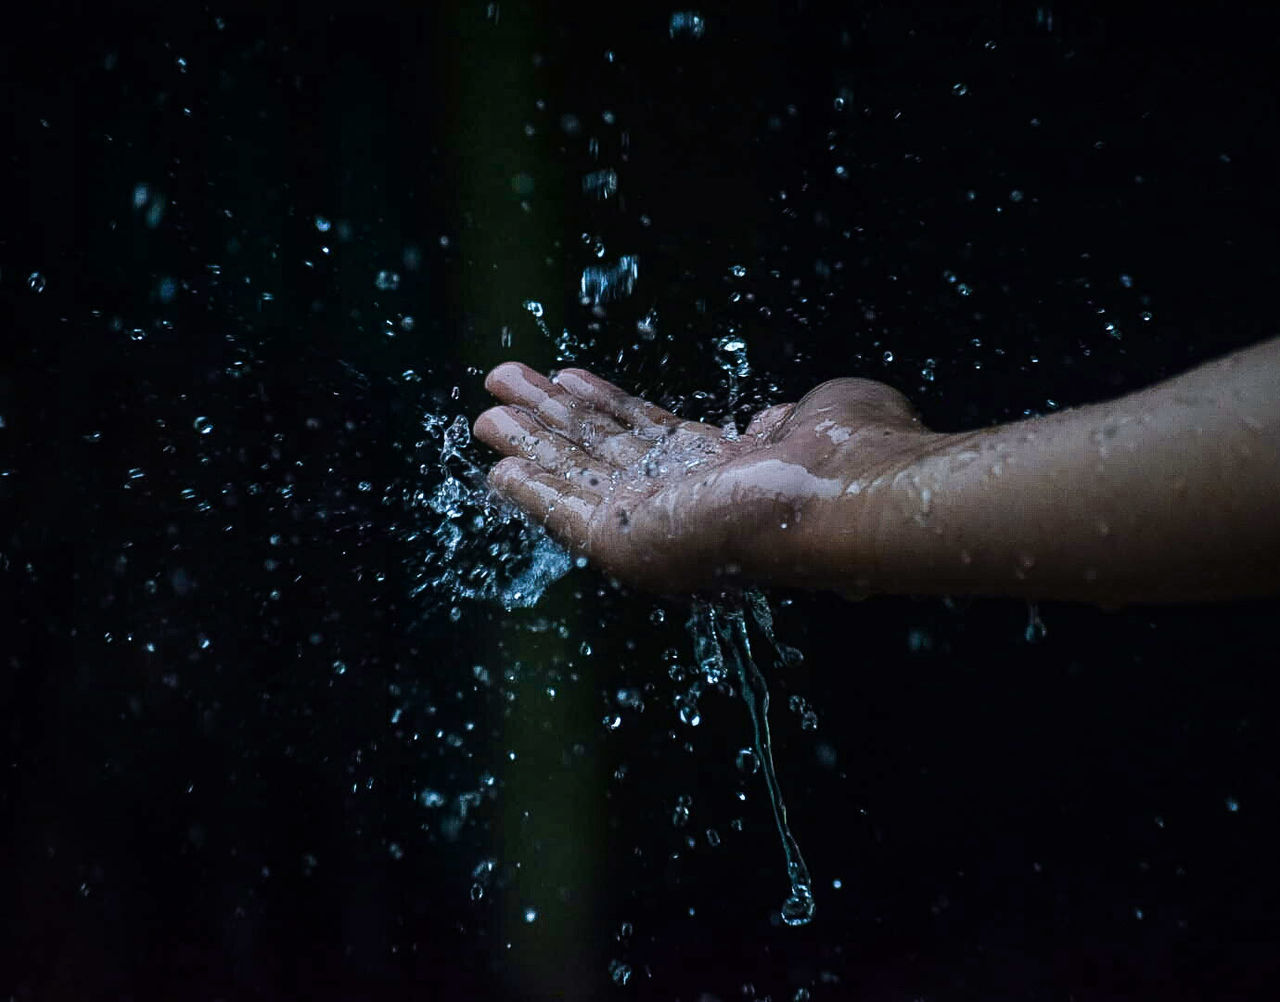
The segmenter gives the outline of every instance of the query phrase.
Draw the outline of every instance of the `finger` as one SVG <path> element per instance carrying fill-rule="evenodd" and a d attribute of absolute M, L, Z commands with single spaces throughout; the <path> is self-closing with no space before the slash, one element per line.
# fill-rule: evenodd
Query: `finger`
<path fill-rule="evenodd" d="M 682 426 L 688 426 L 689 430 L 720 435 L 720 430 L 694 422 L 685 422 L 674 414 L 641 398 L 632 396 L 613 384 L 586 370 L 573 368 L 563 370 L 556 375 L 554 383 L 568 389 L 576 396 L 586 401 L 598 410 L 608 414 L 622 424 L 632 428 L 649 438 L 656 438 Z"/>
<path fill-rule="evenodd" d="M 630 431 L 620 431 L 605 435 L 585 436 L 577 441 L 548 427 L 523 408 L 507 405 L 484 412 L 475 422 L 474 431 L 477 438 L 504 455 L 517 455 L 531 459 L 552 472 L 562 472 L 576 465 L 584 470 L 584 476 L 603 481 L 613 479 L 618 472 L 639 462 L 654 444 Z"/>
<path fill-rule="evenodd" d="M 615 471 L 593 460 L 583 449 L 555 431 L 547 428 L 526 412 L 516 407 L 503 406 L 489 409 L 477 418 L 474 425 L 474 436 L 504 456 L 519 456 L 530 460 L 552 473 L 570 473 L 585 480 L 592 489 L 605 490 Z"/>
<path fill-rule="evenodd" d="M 591 519 L 602 502 L 600 496 L 575 483 L 542 469 L 531 461 L 509 456 L 496 464 L 489 474 L 490 485 L 502 496 L 513 503 L 532 518 L 545 526 L 558 540 L 574 549 L 582 550 L 586 546 Z"/>
<path fill-rule="evenodd" d="M 762 410 L 753 416 L 743 436 L 763 437 L 771 434 L 790 414 L 796 405 L 789 403 L 772 406 Z"/>
<path fill-rule="evenodd" d="M 509 362 L 496 366 L 485 379 L 485 388 L 503 403 L 521 407 L 533 414 L 545 425 L 579 444 L 588 444 L 602 436 L 616 434 L 626 429 L 609 414 L 599 409 L 522 363 Z"/>

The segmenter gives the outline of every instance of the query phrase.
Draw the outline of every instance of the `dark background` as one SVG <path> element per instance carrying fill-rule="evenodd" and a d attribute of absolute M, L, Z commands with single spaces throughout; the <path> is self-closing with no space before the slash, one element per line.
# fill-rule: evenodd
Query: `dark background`
<path fill-rule="evenodd" d="M 17 999 L 549 997 L 967 999 L 1273 999 L 1280 984 L 1280 882 L 1273 602 L 1111 612 L 1045 603 L 1046 637 L 1029 643 L 1025 604 L 772 594 L 780 636 L 806 653 L 799 669 L 758 657 L 773 687 L 777 772 L 816 886 L 817 918 L 803 930 L 777 923 L 786 880 L 762 784 L 733 766 L 751 731 L 739 699 L 707 694 L 697 729 L 677 720 L 670 664 L 690 662 L 685 605 L 617 591 L 589 569 L 572 571 L 528 610 L 421 584 L 451 563 L 484 572 L 528 547 L 473 497 L 452 559 L 426 498 L 440 485 L 441 423 L 483 409 L 482 372 L 510 355 L 549 368 L 558 354 L 521 303 L 540 300 L 551 332 L 570 331 L 582 363 L 694 416 L 723 417 L 730 405 L 714 339 L 741 333 L 752 365 L 736 416 L 840 374 L 880 377 L 907 392 L 937 429 L 972 427 L 1107 397 L 1276 333 L 1277 28 L 1263 7 L 1093 15 L 1028 5 L 702 5 L 703 37 L 670 36 L 668 7 L 502 3 L 387 5 L 37 5 L 0 42 L 0 299 L 4 332 L 0 384 L 0 695 L 5 775 L 0 787 L 0 994 Z M 582 268 L 636 254 L 636 292 L 595 312 L 577 301 Z M 599 203 L 582 193 L 583 173 L 615 168 L 619 197 Z M 791 695 L 815 707 L 819 729 L 802 731 Z M 642 689 L 645 710 L 616 704 L 620 687 Z M 688 824 L 672 824 L 679 796 L 692 800 Z"/>

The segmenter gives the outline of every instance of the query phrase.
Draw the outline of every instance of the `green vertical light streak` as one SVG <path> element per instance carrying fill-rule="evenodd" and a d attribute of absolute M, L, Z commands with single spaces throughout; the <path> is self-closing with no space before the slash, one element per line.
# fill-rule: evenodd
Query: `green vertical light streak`
<path fill-rule="evenodd" d="M 521 629 L 513 616 L 491 637 L 491 664 L 506 669 L 519 666 L 500 747 L 493 751 L 503 767 L 502 815 L 495 848 L 501 863 L 520 866 L 506 894 L 505 926 L 496 945 L 514 998 L 591 998 L 601 991 L 606 960 L 596 946 L 598 876 L 603 846 L 603 781 L 593 757 L 574 753 L 572 745 L 598 715 L 590 685 L 568 680 L 579 640 L 561 639 L 554 630 L 535 634 Z M 550 346 L 540 342 L 529 350 L 532 321 L 520 304 L 531 298 L 543 301 L 550 316 L 563 316 L 562 269 L 546 267 L 547 256 L 558 258 L 564 223 L 562 167 L 546 144 L 526 136 L 525 125 L 538 119 L 535 102 L 540 97 L 556 108 L 557 94 L 538 92 L 534 57 L 548 32 L 537 12 L 502 3 L 496 19 L 479 3 L 445 17 L 451 66 L 445 130 L 459 183 L 458 198 L 463 224 L 456 243 L 465 264 L 457 305 L 473 323 L 476 336 L 457 348 L 464 362 L 486 369 L 515 353 L 535 367 L 550 363 Z M 575 630 L 576 610 L 562 587 L 543 597 L 536 613 Z M 504 324 L 521 333 L 513 349 L 503 346 L 500 333 Z M 534 921 L 526 921 L 526 909 L 536 909 Z"/>

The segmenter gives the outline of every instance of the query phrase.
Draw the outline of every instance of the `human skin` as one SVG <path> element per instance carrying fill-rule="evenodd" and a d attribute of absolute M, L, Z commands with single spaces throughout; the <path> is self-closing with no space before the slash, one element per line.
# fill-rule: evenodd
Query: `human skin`
<path fill-rule="evenodd" d="M 905 397 L 885 384 L 850 377 L 822 383 L 798 402 L 762 410 L 737 438 L 720 427 L 684 420 L 581 369 L 565 369 L 550 380 L 518 362 L 503 363 L 488 374 L 486 386 L 500 402 L 475 421 L 475 436 L 505 456 L 489 473 L 492 488 L 540 522 L 561 542 L 622 582 L 663 593 L 685 593 L 758 583 L 834 589 L 849 594 L 968 594 L 1085 601 L 1106 606 L 1280 595 L 1280 338 L 1230 355 L 1116 400 L 961 434 L 927 430 Z"/>

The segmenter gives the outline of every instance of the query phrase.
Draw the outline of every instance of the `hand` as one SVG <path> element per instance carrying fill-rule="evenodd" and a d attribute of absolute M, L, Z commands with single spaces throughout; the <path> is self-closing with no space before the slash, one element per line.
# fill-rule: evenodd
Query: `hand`
<path fill-rule="evenodd" d="M 475 436 L 506 456 L 490 472 L 491 487 L 544 525 L 562 543 L 623 582 L 670 594 L 763 579 L 776 583 L 848 586 L 848 547 L 874 518 L 866 500 L 880 493 L 866 488 L 902 472 L 941 438 L 923 428 L 905 397 L 884 384 L 858 379 L 838 379 L 820 385 L 798 403 L 773 406 L 756 414 L 743 434 L 680 418 L 580 369 L 564 369 L 551 381 L 520 363 L 504 363 L 489 373 L 485 386 L 502 404 L 483 413 L 475 423 Z M 841 567 L 827 567 L 833 540 L 843 547 Z M 873 557 L 869 539 L 854 551 Z"/>

